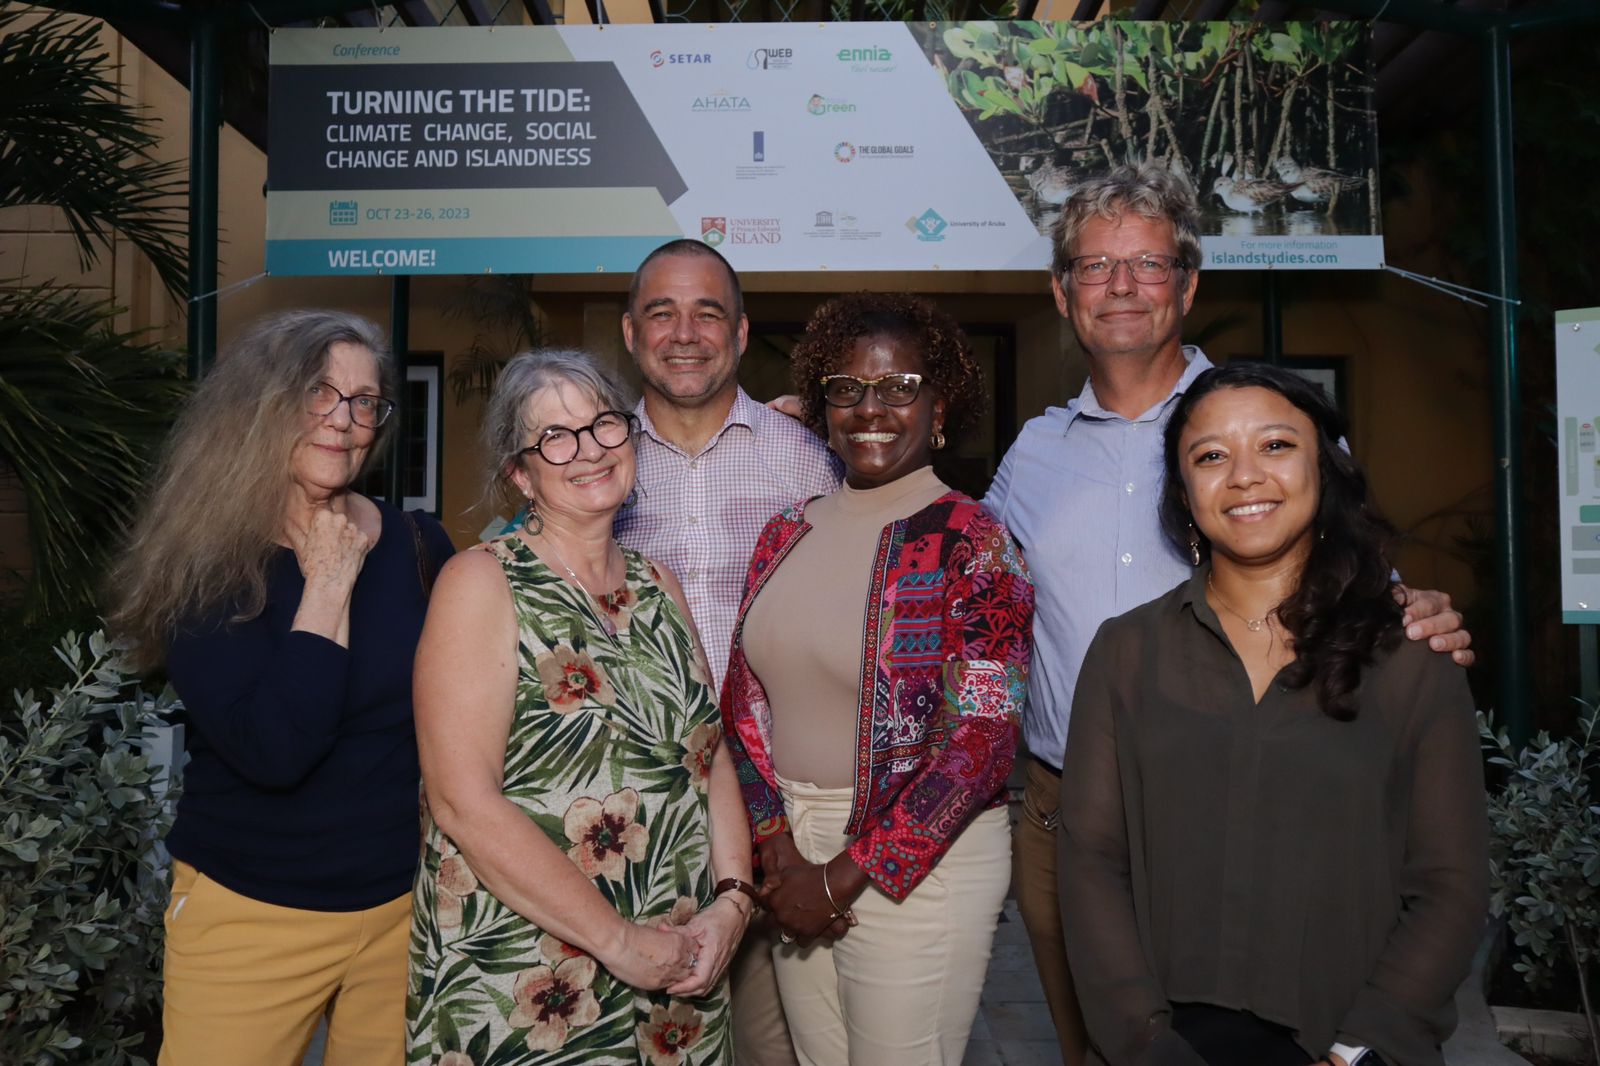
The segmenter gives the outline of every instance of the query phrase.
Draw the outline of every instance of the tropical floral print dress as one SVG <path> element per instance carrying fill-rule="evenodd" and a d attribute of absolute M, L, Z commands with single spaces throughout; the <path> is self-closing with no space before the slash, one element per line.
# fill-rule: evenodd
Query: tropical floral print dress
<path fill-rule="evenodd" d="M 581 869 L 624 917 L 642 924 L 685 920 L 712 897 L 707 785 L 711 756 L 720 734 L 717 706 L 685 619 L 646 557 L 625 549 L 625 587 L 598 602 L 559 578 L 514 534 L 488 545 L 508 576 L 518 621 L 520 666 L 515 707 L 505 758 L 503 791 Z M 415 886 L 407 1010 L 408 1062 L 458 1066 L 634 1066 L 724 1066 L 733 1060 L 725 983 L 705 998 L 683 999 L 634 989 L 612 977 L 594 958 L 540 930 L 483 888 L 461 854 L 424 812 L 424 850 Z"/>

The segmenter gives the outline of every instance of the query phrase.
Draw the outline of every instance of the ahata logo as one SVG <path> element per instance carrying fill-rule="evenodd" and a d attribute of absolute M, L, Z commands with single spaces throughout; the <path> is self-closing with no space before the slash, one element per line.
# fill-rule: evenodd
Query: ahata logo
<path fill-rule="evenodd" d="M 702 241 L 712 247 L 720 246 L 724 241 L 727 233 L 727 220 L 725 216 L 717 217 L 702 217 Z"/>
<path fill-rule="evenodd" d="M 720 113 L 747 112 L 752 109 L 748 98 L 723 91 L 717 91 L 704 96 L 697 97 L 692 101 L 691 108 L 692 113 Z"/>
<path fill-rule="evenodd" d="M 834 156 L 837 161 L 841 163 L 849 163 L 855 158 L 856 152 L 854 145 L 847 141 L 841 141 L 835 147 L 834 152 Z"/>

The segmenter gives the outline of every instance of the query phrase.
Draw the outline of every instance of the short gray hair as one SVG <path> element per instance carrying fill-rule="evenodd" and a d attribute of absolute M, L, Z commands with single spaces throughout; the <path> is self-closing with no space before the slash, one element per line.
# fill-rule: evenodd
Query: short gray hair
<path fill-rule="evenodd" d="M 1052 251 L 1051 273 L 1059 281 L 1065 280 L 1077 237 L 1091 218 L 1115 220 L 1129 210 L 1151 220 L 1167 220 L 1173 225 L 1180 259 L 1187 270 L 1198 271 L 1202 263 L 1198 203 L 1192 186 L 1183 174 L 1155 161 L 1137 165 L 1123 165 L 1083 182 L 1066 201 L 1051 231 Z"/>
<path fill-rule="evenodd" d="M 510 486 L 508 474 L 528 436 L 544 428 L 527 421 L 529 401 L 540 392 L 564 383 L 573 385 L 592 397 L 600 410 L 632 411 L 633 401 L 619 381 L 599 365 L 591 354 L 577 349 L 542 349 L 518 354 L 507 363 L 498 376 L 487 405 L 481 435 L 483 449 L 489 460 L 484 496 L 486 501 L 522 504 L 522 499 Z"/>

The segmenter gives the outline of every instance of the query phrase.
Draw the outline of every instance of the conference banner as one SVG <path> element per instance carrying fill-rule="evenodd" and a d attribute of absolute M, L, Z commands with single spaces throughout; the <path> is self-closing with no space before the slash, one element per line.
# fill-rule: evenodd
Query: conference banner
<path fill-rule="evenodd" d="M 1382 265 L 1369 31 L 1358 23 L 968 22 L 581 26 L 488 28 L 280 29 L 271 36 L 266 270 L 281 275 L 548 273 L 628 272 L 656 245 L 685 236 L 716 246 L 740 271 L 1043 269 L 1050 261 L 1049 231 L 1074 187 L 1117 164 L 1158 160 L 1191 180 L 1201 200 L 1205 269 L 1374 269 Z"/>

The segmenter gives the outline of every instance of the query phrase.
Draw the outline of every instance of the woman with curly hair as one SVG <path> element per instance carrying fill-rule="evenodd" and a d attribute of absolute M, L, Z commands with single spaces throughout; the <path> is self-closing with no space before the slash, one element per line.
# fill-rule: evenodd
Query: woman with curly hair
<path fill-rule="evenodd" d="M 774 964 L 800 1062 L 808 1066 L 960 1064 L 978 1004 L 996 922 L 1009 882 L 1009 833 L 1003 785 L 1012 766 L 1030 651 L 1032 587 L 1018 550 L 1004 527 L 973 500 L 944 486 L 931 467 L 934 452 L 973 423 L 985 395 L 967 339 L 951 317 L 913 296 L 862 293 L 833 300 L 817 311 L 793 353 L 793 378 L 807 425 L 824 434 L 847 471 L 841 491 L 797 504 L 770 520 L 752 556 L 721 707 L 764 877 L 763 896 L 783 931 Z"/>
<path fill-rule="evenodd" d="M 1193 577 L 1158 599 L 1104 624 L 1090 647 L 1077 687 L 1063 769 L 1060 887 L 1066 939 L 1091 1041 L 1102 1063 L 1440 1066 L 1440 1046 L 1454 1025 L 1453 998 L 1478 941 L 1488 902 L 1485 801 L 1472 702 L 1462 669 L 1420 643 L 1403 640 L 1388 551 L 1394 531 L 1373 510 L 1362 473 L 1342 447 L 1343 421 L 1318 388 L 1289 372 L 1262 364 L 1234 363 L 1200 374 L 1178 403 L 1165 432 L 1162 526 L 1196 567 Z"/>

